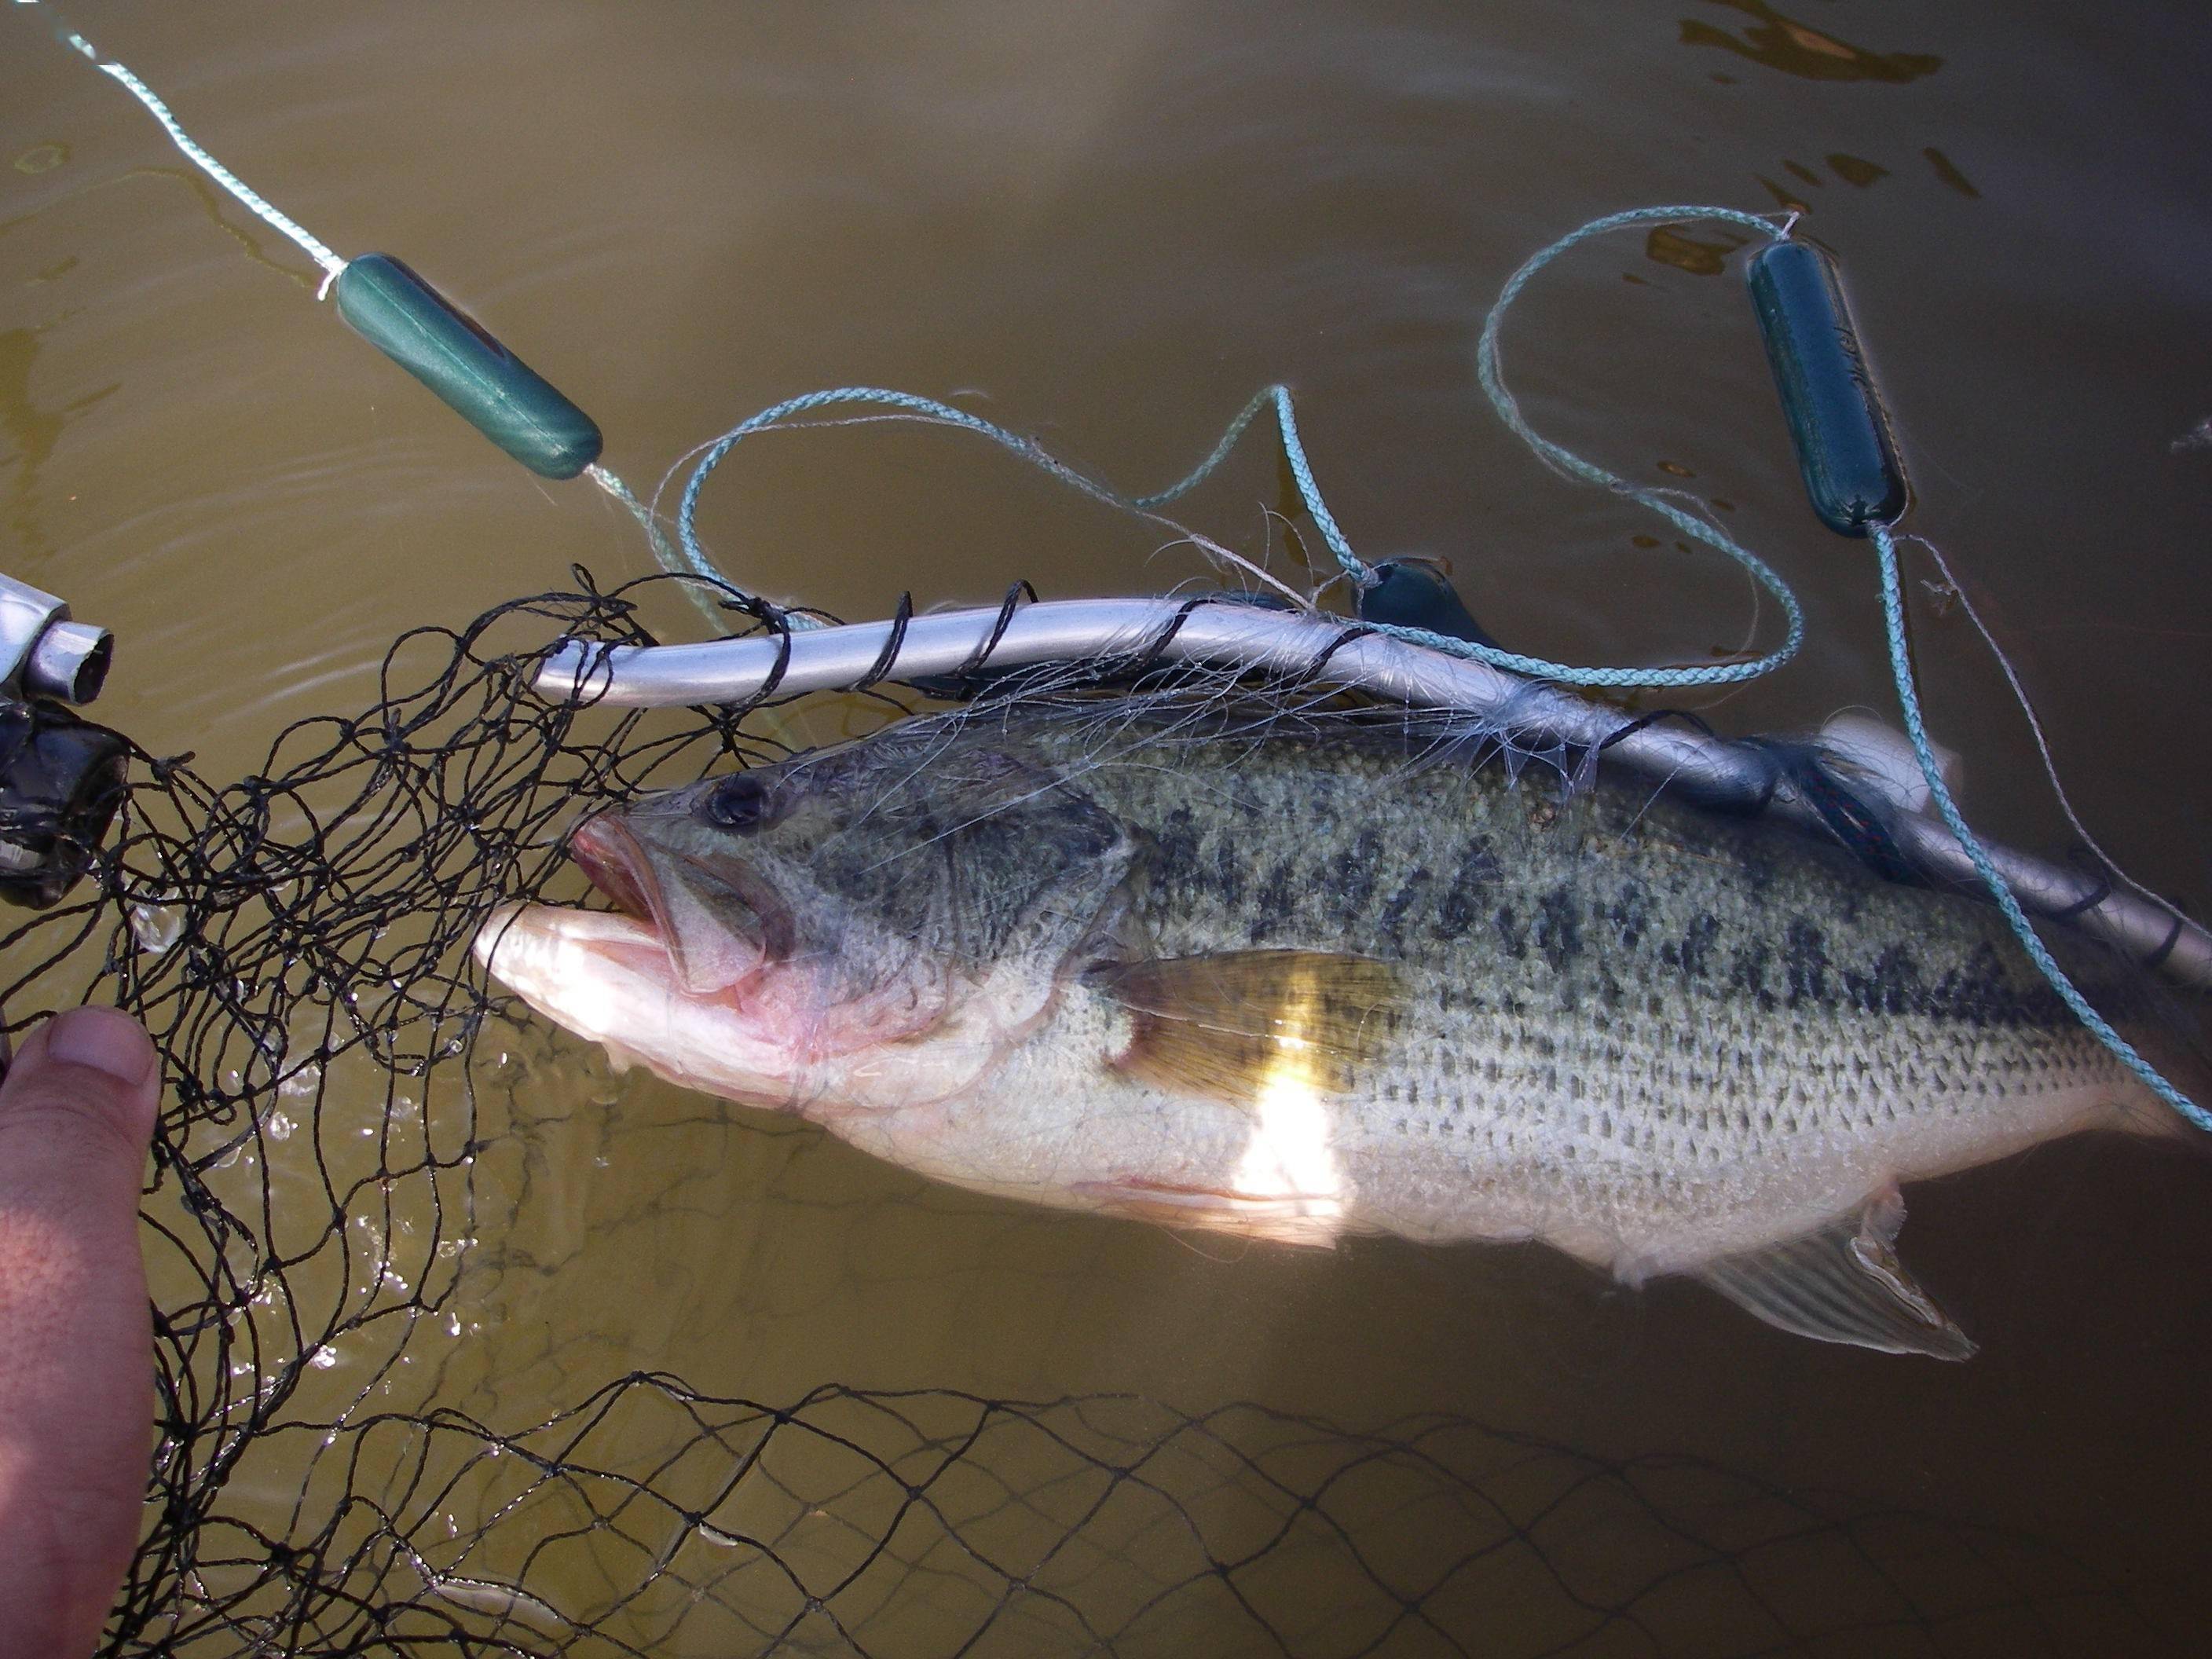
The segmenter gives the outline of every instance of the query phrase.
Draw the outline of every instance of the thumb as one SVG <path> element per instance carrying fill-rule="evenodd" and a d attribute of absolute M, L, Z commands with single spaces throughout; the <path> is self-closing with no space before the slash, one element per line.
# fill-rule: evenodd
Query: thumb
<path fill-rule="evenodd" d="M 91 1202 L 110 1198 L 126 1182 L 133 1212 L 157 1109 L 156 1055 L 145 1030 L 137 1021 L 113 1008 L 89 1006 L 62 1013 L 33 1033 L 0 1083 L 0 1212 L 57 1182 L 92 1182 L 80 1195 Z"/>
<path fill-rule="evenodd" d="M 155 1052 L 143 1026 L 114 1009 L 86 1006 L 58 1016 L 27 1039 L 0 1086 L 0 1656 L 89 1651 L 112 1604 L 137 1540 L 147 1474 L 153 1409 L 151 1337 L 137 1213 L 159 1091 Z"/>

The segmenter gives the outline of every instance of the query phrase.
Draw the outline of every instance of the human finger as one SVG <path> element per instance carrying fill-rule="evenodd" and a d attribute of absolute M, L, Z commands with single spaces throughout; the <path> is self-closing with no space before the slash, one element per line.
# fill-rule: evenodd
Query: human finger
<path fill-rule="evenodd" d="M 0 1085 L 0 1659 L 91 1652 L 137 1544 L 146 1480 L 153 1406 L 151 1334 L 137 1214 L 159 1093 L 155 1053 L 143 1027 L 117 1010 L 87 1006 L 57 1016 L 26 1041 Z"/>

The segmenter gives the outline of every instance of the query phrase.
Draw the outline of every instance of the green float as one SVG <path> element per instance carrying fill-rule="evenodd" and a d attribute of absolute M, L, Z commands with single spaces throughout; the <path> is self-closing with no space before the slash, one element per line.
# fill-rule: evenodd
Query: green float
<path fill-rule="evenodd" d="M 349 261 L 334 281 L 338 311 L 348 325 L 413 375 L 497 446 L 535 473 L 555 480 L 574 477 L 599 457 L 604 444 L 599 428 L 583 411 L 399 259 L 371 253 Z"/>
<path fill-rule="evenodd" d="M 1841 535 L 1864 538 L 1871 525 L 1893 525 L 1909 504 L 1909 490 L 1834 265 L 1822 252 L 1803 242 L 1784 239 L 1754 255 L 1747 270 L 1751 294 L 1809 500 L 1822 521 Z"/>

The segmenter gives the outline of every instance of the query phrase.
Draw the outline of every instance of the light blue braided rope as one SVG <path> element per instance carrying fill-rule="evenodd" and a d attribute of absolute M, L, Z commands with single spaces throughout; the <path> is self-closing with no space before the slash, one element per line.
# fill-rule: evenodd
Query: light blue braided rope
<path fill-rule="evenodd" d="M 148 109 L 185 155 L 258 217 L 302 248 L 333 278 L 348 262 L 246 185 L 187 134 L 161 99 L 121 62 L 102 59 L 95 48 L 81 34 L 72 33 L 64 37 L 70 45 L 125 88 Z"/>
<path fill-rule="evenodd" d="M 181 152 L 253 214 L 304 250 L 327 274 L 317 298 L 325 297 L 348 262 L 239 178 L 185 131 L 163 100 L 149 86 L 119 61 L 106 60 L 82 34 L 70 31 L 61 36 L 64 42 L 131 92 L 160 124 Z M 655 517 L 611 470 L 597 463 L 585 469 L 591 479 L 635 517 L 664 567 L 671 564 L 665 536 Z M 693 593 L 711 622 L 722 620 L 716 602 L 709 596 Z M 740 599 L 744 597 L 729 582 L 709 572 L 707 578 L 719 591 Z M 811 625 L 812 618 L 794 617 L 794 625 Z M 19 0 L 19 3 L 36 3 L 36 0 Z"/>
<path fill-rule="evenodd" d="M 585 474 L 634 516 L 654 551 L 657 562 L 666 567 L 672 563 L 672 553 L 662 528 L 650 508 L 635 496 L 623 480 L 599 463 L 594 462 L 584 468 Z"/>
<path fill-rule="evenodd" d="M 2201 1130 L 2212 1131 L 2212 1115 L 2172 1085 L 2089 1004 L 2042 942 L 2011 889 L 1970 829 L 1945 783 L 1924 725 L 1907 649 L 1900 575 L 1894 540 L 1889 526 L 1870 522 L 1867 532 L 1878 553 L 1888 654 L 1906 732 L 1940 816 L 1967 855 L 2030 959 L 2065 1005 L 2121 1062 L 2161 1099 Z"/>
<path fill-rule="evenodd" d="M 1346 577 L 1363 588 L 1376 583 L 1375 569 L 1358 557 L 1322 495 L 1299 435 L 1289 388 L 1276 385 L 1261 389 L 1229 424 L 1210 453 L 1180 482 L 1152 495 L 1127 497 L 1061 461 L 1031 440 L 942 401 L 881 388 L 844 387 L 805 394 L 765 409 L 709 444 L 680 495 L 673 546 L 653 514 L 609 468 L 594 465 L 588 476 L 636 518 L 659 563 L 796 628 L 818 625 L 815 618 L 746 596 L 708 557 L 696 532 L 696 502 L 706 479 L 738 441 L 764 429 L 824 408 L 869 404 L 900 416 L 953 426 L 990 439 L 1093 500 L 1125 510 L 1150 515 L 1196 488 L 1218 469 L 1258 414 L 1272 405 L 1285 458 L 1309 516 Z M 1660 208 L 1614 214 L 1593 222 L 1540 252 L 1513 273 L 1486 320 L 1477 354 L 1480 380 L 1502 420 L 1549 465 L 1638 501 L 1693 538 L 1725 554 L 1745 568 L 1782 606 L 1788 624 L 1784 641 L 1775 651 L 1749 662 L 1681 668 L 1578 667 L 1401 624 L 1367 623 L 1380 632 L 1522 675 L 1584 686 L 1661 689 L 1738 683 L 1765 674 L 1793 658 L 1802 644 L 1803 616 L 1793 592 L 1767 565 L 1714 525 L 1681 510 L 1655 490 L 1632 484 L 1534 432 L 1504 384 L 1498 343 L 1505 313 L 1534 272 L 1583 240 L 1618 229 L 1700 219 L 1731 223 L 1771 237 L 1783 234 L 1763 218 L 1722 208 Z M 256 216 L 304 250 L 334 280 L 347 262 L 244 182 L 187 134 L 160 96 L 122 63 L 104 59 L 82 33 L 69 33 L 65 41 L 130 91 L 156 119 L 183 154 Z M 703 592 L 693 596 L 718 621 L 716 600 Z"/>
<path fill-rule="evenodd" d="M 1631 483 L 1533 431 L 1503 380 L 1498 343 L 1505 313 L 1538 270 L 1584 240 L 1619 229 L 1698 220 L 1729 223 L 1771 237 L 1783 234 L 1765 220 L 1731 209 L 1686 207 L 1638 210 L 1599 218 L 1541 250 L 1512 274 L 1486 320 L 1477 353 L 1480 381 L 1502 420 L 1550 466 L 1638 501 L 1693 539 L 1723 552 L 1748 572 L 1782 606 L 1788 628 L 1778 648 L 1747 663 L 1673 668 L 1580 666 L 1511 652 L 1402 624 L 1370 623 L 1377 631 L 1522 675 L 1583 686 L 1662 689 L 1741 683 L 1773 671 L 1796 655 L 1803 638 L 1803 616 L 1794 594 L 1769 566 L 1711 522 L 1683 511 L 1658 491 Z M 942 401 L 882 388 L 844 387 L 801 395 L 763 410 L 709 444 L 681 492 L 673 547 L 653 515 L 608 468 L 594 465 L 589 476 L 638 520 L 659 563 L 742 602 L 748 599 L 708 558 L 696 532 L 696 504 L 705 480 L 738 441 L 766 428 L 827 407 L 866 405 L 970 431 L 1000 445 L 1091 499 L 1126 510 L 1151 514 L 1194 489 L 1218 469 L 1258 414 L 1272 404 L 1285 457 L 1307 513 L 1345 574 L 1360 587 L 1373 586 L 1376 573 L 1356 555 L 1322 495 L 1304 447 L 1287 386 L 1264 387 L 1234 418 L 1206 459 L 1178 483 L 1152 495 L 1127 497 L 1060 461 L 1033 441 Z M 301 247 L 334 279 L 347 262 L 246 184 L 187 134 L 159 95 L 120 62 L 105 60 L 82 35 L 71 33 L 66 41 L 137 97 L 184 154 L 256 216 Z M 815 618 L 756 600 L 750 602 L 791 627 L 816 626 Z M 710 613 L 715 602 L 703 593 L 696 596 Z"/>
<path fill-rule="evenodd" d="M 1032 440 L 943 401 L 890 389 L 850 386 L 801 394 L 760 411 L 705 447 L 678 496 L 673 546 L 655 537 L 655 550 L 665 568 L 734 591 L 702 546 L 696 528 L 696 508 L 706 480 L 735 445 L 751 435 L 826 409 L 861 406 L 889 410 L 890 415 L 954 427 L 988 439 L 1089 498 L 1122 510 L 1150 515 L 1192 490 L 1218 468 L 1255 416 L 1272 403 L 1276 411 L 1284 447 L 1308 511 L 1338 559 L 1358 580 L 1373 580 L 1368 568 L 1356 558 L 1322 497 L 1298 437 L 1287 388 L 1277 385 L 1257 393 L 1228 427 L 1211 453 L 1188 475 L 1167 489 L 1142 497 L 1124 495 L 1060 460 Z M 802 613 L 766 606 L 780 620 L 799 627 L 818 625 Z"/>
<path fill-rule="evenodd" d="M 1768 220 L 1733 209 L 1700 206 L 1669 206 L 1629 210 L 1602 216 L 1558 240 L 1528 259 L 1510 276 L 1486 320 L 1476 349 L 1478 379 L 1501 420 L 1546 463 L 1562 474 L 1628 497 L 1666 520 L 1692 538 L 1720 551 L 1742 567 L 1782 607 L 1788 624 L 1784 642 L 1774 650 L 1752 662 L 1674 669 L 1579 669 L 1498 651 L 1469 653 L 1512 672 L 1574 684 L 1620 687 L 1680 687 L 1738 683 L 1762 676 L 1790 661 L 1802 646 L 1803 615 L 1793 592 L 1773 569 L 1717 526 L 1680 509 L 1659 491 L 1630 483 L 1534 431 L 1504 381 L 1499 342 L 1506 313 L 1534 275 L 1565 252 L 1595 237 L 1626 229 L 1704 221 L 1728 223 L 1778 240 L 1786 233 Z"/>
<path fill-rule="evenodd" d="M 1773 652 L 1746 663 L 1670 668 L 1583 666 L 1518 653 L 1407 625 L 1370 623 L 1374 630 L 1527 677 L 1598 688 L 1674 688 L 1740 683 L 1771 672 L 1797 654 L 1805 632 L 1802 611 L 1793 592 L 1767 564 L 1711 524 L 1674 506 L 1662 493 L 1630 483 L 1534 432 L 1504 384 L 1497 345 L 1504 313 L 1535 271 L 1590 236 L 1634 226 L 1711 219 L 1749 228 L 1770 238 L 1782 234 L 1767 220 L 1726 208 L 1665 208 L 1613 215 L 1585 226 L 1528 259 L 1510 279 L 1486 322 L 1477 357 L 1481 384 L 1501 417 L 1544 461 L 1569 476 L 1603 486 L 1650 507 L 1690 537 L 1725 554 L 1747 571 L 1783 608 L 1787 625 L 1784 641 Z M 680 493 L 673 547 L 653 532 L 656 556 L 666 568 L 734 591 L 702 546 L 696 528 L 696 504 L 707 479 L 736 444 L 757 433 L 825 409 L 861 405 L 970 431 L 1005 447 L 1086 496 L 1123 510 L 1152 514 L 1197 487 L 1219 467 L 1257 416 L 1272 407 L 1283 451 L 1303 504 L 1342 572 L 1358 586 L 1372 586 L 1377 574 L 1357 556 L 1322 496 L 1300 437 L 1289 388 L 1276 384 L 1261 390 L 1230 422 L 1206 457 L 1178 483 L 1149 495 L 1124 495 L 1061 461 L 1030 439 L 942 401 L 894 390 L 853 386 L 802 394 L 762 410 L 706 446 Z M 768 613 L 803 627 L 812 619 L 767 605 Z"/>
<path fill-rule="evenodd" d="M 1133 498 L 1127 505 L 1146 513 L 1167 505 L 1197 486 L 1223 462 L 1256 415 L 1271 402 L 1275 410 L 1282 448 L 1304 505 L 1343 572 L 1360 586 L 1370 586 L 1378 580 L 1372 568 L 1358 558 L 1322 497 L 1297 429 L 1289 387 L 1277 383 L 1257 392 L 1225 429 L 1212 453 L 1186 477 L 1168 489 L 1151 495 Z"/>

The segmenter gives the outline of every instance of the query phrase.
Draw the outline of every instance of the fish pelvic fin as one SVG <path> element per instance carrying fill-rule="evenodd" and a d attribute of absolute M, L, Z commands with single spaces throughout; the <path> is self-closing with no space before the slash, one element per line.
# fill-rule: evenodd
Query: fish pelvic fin
<path fill-rule="evenodd" d="M 1905 1211 L 1893 1185 L 1873 1195 L 1857 1215 L 1849 1215 L 1811 1234 L 1710 1264 L 1697 1274 L 1705 1283 L 1769 1325 L 1813 1339 L 1896 1353 L 1916 1353 L 1952 1361 L 1971 1358 L 1978 1347 L 1906 1273 L 1893 1248 Z"/>
<path fill-rule="evenodd" d="M 1316 1095 L 1350 1093 L 1357 1088 L 1363 1066 L 1395 1030 L 1402 1000 L 1399 975 L 1389 963 L 1358 956 L 1296 950 L 1260 950 L 1112 963 L 1093 969 L 1091 978 L 1122 1004 L 1131 1016 L 1132 1038 L 1114 1063 L 1116 1071 L 1153 1086 L 1249 1105 L 1287 1089 Z"/>

